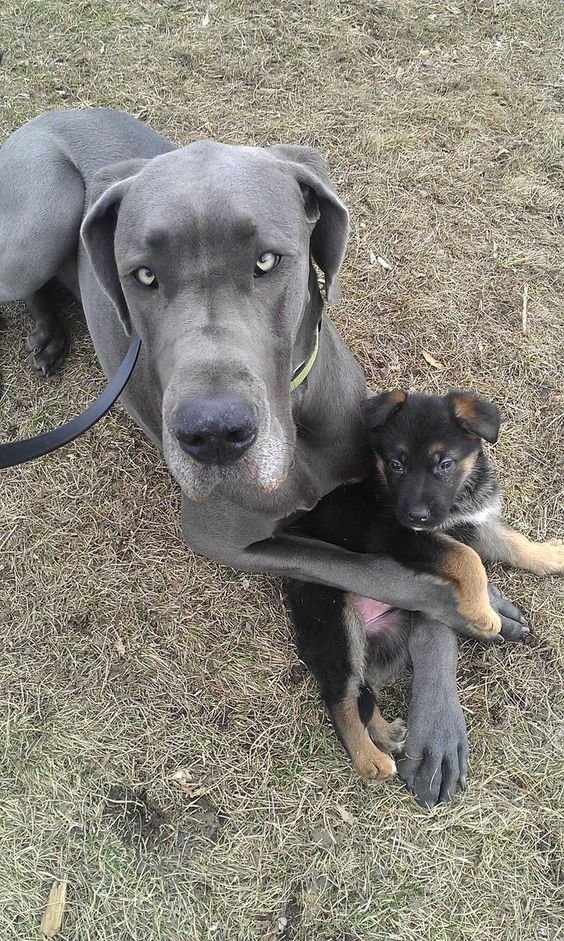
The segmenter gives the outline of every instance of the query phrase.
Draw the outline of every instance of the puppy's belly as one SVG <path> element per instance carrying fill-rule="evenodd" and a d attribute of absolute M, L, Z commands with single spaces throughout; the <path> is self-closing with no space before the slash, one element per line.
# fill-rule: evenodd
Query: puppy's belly
<path fill-rule="evenodd" d="M 347 596 L 350 603 L 362 622 L 367 633 L 371 635 L 377 635 L 394 629 L 400 625 L 402 612 L 398 609 L 386 604 L 367 597 L 351 593 Z"/>

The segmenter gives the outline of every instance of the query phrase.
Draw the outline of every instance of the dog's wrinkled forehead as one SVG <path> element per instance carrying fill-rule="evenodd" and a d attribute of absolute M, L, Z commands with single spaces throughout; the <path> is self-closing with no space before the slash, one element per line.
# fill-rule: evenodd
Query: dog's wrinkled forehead
<path fill-rule="evenodd" d="M 153 159 L 135 177 L 122 203 L 119 226 L 128 238 L 151 247 L 182 243 L 195 250 L 242 240 L 252 240 L 264 250 L 271 249 L 287 253 L 297 250 L 309 231 L 304 210 L 304 199 L 298 182 L 283 162 L 261 148 L 239 147 L 208 141 L 201 141 Z"/>

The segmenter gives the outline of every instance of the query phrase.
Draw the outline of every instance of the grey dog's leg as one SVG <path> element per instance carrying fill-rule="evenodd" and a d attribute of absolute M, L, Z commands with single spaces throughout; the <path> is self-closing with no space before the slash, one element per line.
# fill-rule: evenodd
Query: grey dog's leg
<path fill-rule="evenodd" d="M 46 127 L 30 123 L 9 137 L 0 150 L 0 304 L 26 299 L 34 317 L 42 328 L 35 347 L 48 340 L 47 334 L 54 332 L 44 289 L 75 254 L 84 206 L 85 192 L 84 182 L 57 136 Z"/>
<path fill-rule="evenodd" d="M 465 787 L 468 753 L 466 725 L 459 701 L 456 682 L 457 642 L 455 634 L 443 624 L 433 622 L 421 615 L 413 615 L 413 626 L 408 642 L 413 668 L 412 691 L 407 723 L 408 731 L 404 756 L 398 763 L 398 772 L 419 803 L 429 806 L 452 799 L 457 787 Z"/>
<path fill-rule="evenodd" d="M 24 298 L 36 324 L 28 336 L 26 344 L 27 348 L 32 355 L 34 368 L 44 376 L 48 376 L 57 365 L 64 360 L 69 348 L 68 334 L 59 315 L 56 310 L 52 284 L 48 284 L 29 297 Z"/>
<path fill-rule="evenodd" d="M 439 583 L 431 577 L 424 574 L 416 574 L 388 557 L 355 553 L 320 541 L 282 532 L 271 538 L 237 551 L 228 547 L 216 552 L 207 541 L 196 542 L 183 498 L 184 513 L 183 530 L 187 542 L 195 551 L 239 570 L 269 573 L 298 580 L 328 585 L 380 600 L 397 608 L 414 611 L 425 611 L 431 620 L 448 625 L 458 632 L 473 637 L 481 638 L 481 634 L 468 624 L 457 609 L 454 592 L 449 585 Z M 508 627 L 511 640 L 519 639 L 529 631 L 515 607 L 507 614 L 503 596 L 490 593 L 490 602 L 500 616 L 502 624 L 501 635 L 505 636 Z M 503 610 L 497 607 L 501 599 Z"/>

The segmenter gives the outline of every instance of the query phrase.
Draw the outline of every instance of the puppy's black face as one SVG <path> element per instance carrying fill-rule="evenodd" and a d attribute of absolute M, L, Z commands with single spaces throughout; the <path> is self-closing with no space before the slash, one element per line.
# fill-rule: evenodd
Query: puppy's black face
<path fill-rule="evenodd" d="M 499 432 L 500 416 L 497 407 L 471 393 L 453 392 L 444 397 L 388 392 L 369 399 L 363 405 L 364 418 L 379 474 L 385 483 L 398 520 L 402 526 L 415 530 L 432 530 L 446 525 L 461 491 L 471 478 L 481 446 L 482 439 L 495 443 Z"/>

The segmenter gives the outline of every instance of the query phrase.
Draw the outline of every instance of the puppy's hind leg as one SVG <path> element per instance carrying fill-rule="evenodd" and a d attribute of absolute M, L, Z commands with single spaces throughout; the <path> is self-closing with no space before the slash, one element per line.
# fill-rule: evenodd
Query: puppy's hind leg
<path fill-rule="evenodd" d="M 407 727 L 404 721 L 399 718 L 389 722 L 385 720 L 377 706 L 375 706 L 370 720 L 367 726 L 371 739 L 385 751 L 391 753 L 402 752 L 407 735 Z"/>
<path fill-rule="evenodd" d="M 480 527 L 474 545 L 481 557 L 490 561 L 499 561 L 540 576 L 564 574 L 564 545 L 556 540 L 541 543 L 533 542 L 500 519 L 489 521 Z"/>
<path fill-rule="evenodd" d="M 380 656 L 376 656 L 374 637 L 369 640 L 370 630 L 358 609 L 359 598 L 347 596 L 343 610 L 343 621 L 348 637 L 352 663 L 356 665 L 350 677 L 345 697 L 330 707 L 331 716 L 337 732 L 349 754 L 356 771 L 367 780 L 384 780 L 393 776 L 397 770 L 390 753 L 400 751 L 406 737 L 406 725 L 399 719 L 389 723 L 383 717 L 376 703 L 373 687 L 380 688 L 381 681 L 401 667 L 401 650 L 406 645 L 402 635 L 401 620 L 396 623 L 400 613 L 391 611 L 379 616 L 380 627 L 386 622 L 384 630 L 385 640 L 375 646 L 381 647 Z"/>
<path fill-rule="evenodd" d="M 374 700 L 364 683 L 366 635 L 347 602 L 345 592 L 325 586 L 289 581 L 286 586 L 286 596 L 292 616 L 299 654 L 317 679 L 322 696 L 336 731 L 358 773 L 368 780 L 383 780 L 392 776 L 396 771 L 394 761 L 373 743 L 366 724 L 371 717 Z"/>
<path fill-rule="evenodd" d="M 371 711 L 366 710 L 366 722 L 370 736 L 375 743 L 385 751 L 393 754 L 402 751 L 407 735 L 407 724 L 400 718 L 389 721 L 385 720 L 376 704 L 376 696 L 384 686 L 393 681 L 405 668 L 409 660 L 407 642 L 411 619 L 403 612 L 393 608 L 379 616 L 376 631 L 371 631 L 367 640 L 367 653 L 366 676 L 372 702 Z M 359 711 L 363 717 L 362 692 L 359 701 Z"/>
<path fill-rule="evenodd" d="M 370 781 L 379 780 L 385 780 L 392 777 L 396 771 L 396 765 L 392 758 L 377 747 L 374 743 L 369 732 L 369 727 L 363 723 L 359 711 L 359 698 L 357 690 L 353 688 L 340 703 L 333 704 L 330 708 L 331 717 L 337 733 L 348 753 L 355 769 L 361 776 Z"/>
<path fill-rule="evenodd" d="M 57 311 L 52 281 L 24 299 L 34 319 L 35 324 L 26 341 L 26 346 L 32 357 L 33 368 L 41 375 L 46 377 L 59 365 L 63 362 L 69 350 L 69 337 L 61 317 Z"/>

